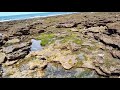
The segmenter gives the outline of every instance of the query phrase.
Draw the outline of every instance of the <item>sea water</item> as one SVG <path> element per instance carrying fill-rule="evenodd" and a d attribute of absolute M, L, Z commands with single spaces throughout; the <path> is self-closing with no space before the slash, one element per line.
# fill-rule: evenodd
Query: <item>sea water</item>
<path fill-rule="evenodd" d="M 40 13 L 42 12 L 33 13 L 35 12 L 28 14 L 12 15 L 6 16 L 1 16 L 0 14 L 0 22 L 9 21 L 16 20 L 20 20 L 32 18 L 39 17 L 46 17 L 51 16 L 62 15 L 66 14 L 79 13 L 77 12 L 44 12 Z M 13 13 L 15 12 L 10 12 Z"/>
<path fill-rule="evenodd" d="M 39 40 L 31 39 L 32 44 L 31 47 L 31 51 L 38 51 L 42 50 L 41 41 L 42 40 Z"/>

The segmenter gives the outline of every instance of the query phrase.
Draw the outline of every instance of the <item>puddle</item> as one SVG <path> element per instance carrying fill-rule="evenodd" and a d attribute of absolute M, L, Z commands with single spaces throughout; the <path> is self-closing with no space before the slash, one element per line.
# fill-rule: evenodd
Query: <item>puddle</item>
<path fill-rule="evenodd" d="M 41 41 L 42 40 L 39 40 L 31 39 L 32 44 L 31 47 L 31 51 L 37 51 L 42 50 Z"/>

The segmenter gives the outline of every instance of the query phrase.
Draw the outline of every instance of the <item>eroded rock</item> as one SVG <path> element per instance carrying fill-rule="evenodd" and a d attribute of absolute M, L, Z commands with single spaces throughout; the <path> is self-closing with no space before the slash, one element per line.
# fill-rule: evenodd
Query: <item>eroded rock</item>
<path fill-rule="evenodd" d="M 0 34 L 0 46 L 4 45 L 5 43 L 8 39 L 9 38 L 5 35 L 1 33 Z"/>
<path fill-rule="evenodd" d="M 6 57 L 5 53 L 1 53 L 0 51 L 0 64 L 4 62 L 5 61 L 5 57 Z"/>
<path fill-rule="evenodd" d="M 23 58 L 29 53 L 30 49 L 31 42 L 30 44 L 30 42 L 26 42 L 24 43 L 18 44 L 9 46 L 7 47 L 3 47 L 2 51 L 7 54 L 6 55 L 6 56 L 8 60 L 14 60 Z"/>
<path fill-rule="evenodd" d="M 117 33 L 120 34 L 120 22 L 116 22 L 114 23 L 108 23 L 107 26 L 109 30 L 109 32 L 113 33 Z"/>
<path fill-rule="evenodd" d="M 111 53 L 113 56 L 113 57 L 118 58 L 120 59 L 120 51 L 114 50 L 112 50 Z"/>

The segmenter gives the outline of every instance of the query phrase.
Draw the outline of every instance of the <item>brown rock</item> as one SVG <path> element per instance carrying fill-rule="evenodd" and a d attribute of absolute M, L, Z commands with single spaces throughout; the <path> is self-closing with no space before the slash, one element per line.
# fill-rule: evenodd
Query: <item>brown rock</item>
<path fill-rule="evenodd" d="M 42 69 L 43 68 L 47 65 L 47 62 L 46 61 L 37 59 L 38 60 L 34 60 L 28 63 L 28 65 L 30 69 L 30 70 L 34 70 L 36 68 Z"/>
<path fill-rule="evenodd" d="M 111 33 L 113 29 L 114 30 L 113 34 L 114 33 L 116 32 L 120 34 L 120 22 L 116 22 L 114 23 L 109 23 L 105 26 L 109 27 L 107 28 L 111 30 Z"/>
<path fill-rule="evenodd" d="M 0 64 L 4 62 L 5 61 L 5 57 L 6 57 L 5 53 L 1 53 L 0 51 Z"/>
<path fill-rule="evenodd" d="M 113 57 L 118 58 L 120 59 L 120 51 L 114 50 L 112 50 L 111 53 L 113 56 Z"/>
<path fill-rule="evenodd" d="M 4 45 L 5 43 L 8 39 L 9 38 L 5 35 L 1 33 L 0 34 L 0 46 Z"/>
<path fill-rule="evenodd" d="M 26 42 L 24 43 L 18 44 L 9 46 L 7 47 L 3 47 L 3 50 L 2 50 L 5 54 L 6 52 L 6 55 L 7 59 L 11 61 L 12 60 L 20 59 L 25 57 L 29 52 L 30 51 L 30 47 L 31 43 Z"/>

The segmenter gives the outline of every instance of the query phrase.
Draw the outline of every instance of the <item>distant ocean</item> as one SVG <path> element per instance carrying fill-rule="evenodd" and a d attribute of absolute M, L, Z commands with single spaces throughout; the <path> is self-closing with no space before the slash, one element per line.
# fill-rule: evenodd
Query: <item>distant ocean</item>
<path fill-rule="evenodd" d="M 78 13 L 76 12 L 46 12 L 44 13 L 37 13 L 29 14 L 25 14 L 21 15 L 23 14 L 19 15 L 15 15 L 5 16 L 0 16 L 0 22 L 8 21 L 17 20 L 22 20 L 31 18 L 42 17 L 52 16 L 61 15 L 67 14 Z"/>

